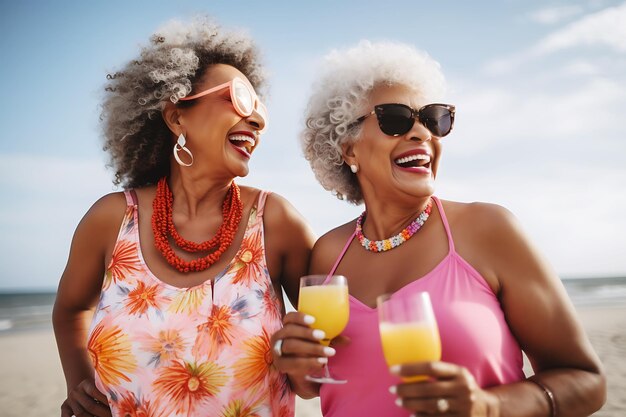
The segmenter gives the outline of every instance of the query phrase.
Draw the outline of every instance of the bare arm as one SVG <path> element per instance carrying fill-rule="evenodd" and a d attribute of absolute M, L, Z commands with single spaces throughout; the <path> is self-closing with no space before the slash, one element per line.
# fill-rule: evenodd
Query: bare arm
<path fill-rule="evenodd" d="M 307 274 L 312 249 L 315 237 L 311 229 L 301 216 L 286 200 L 272 193 L 268 198 L 265 219 L 266 236 L 268 261 L 273 258 L 278 258 L 280 283 L 293 306 L 297 308 L 300 277 Z M 312 331 L 304 321 L 304 316 L 296 312 L 291 312 L 286 315 L 283 322 L 284 327 L 272 336 L 271 341 L 272 347 L 279 339 L 283 340 L 283 356 L 279 357 L 273 349 L 274 365 L 282 372 L 287 373 L 293 390 L 302 398 L 311 398 L 318 395 L 319 388 L 312 389 L 313 384 L 305 380 L 303 376 L 313 368 L 319 368 L 323 365 L 315 358 L 300 359 L 295 357 L 291 349 L 298 351 L 299 344 L 315 352 L 320 356 L 318 351 L 322 349 L 319 341 L 312 336 Z M 301 371 L 294 373 L 295 368 Z M 275 272 L 270 270 L 273 277 Z M 299 362 L 305 362 L 304 366 Z M 285 340 L 291 338 L 289 342 Z"/>
<path fill-rule="evenodd" d="M 76 408 L 81 406 L 75 402 L 88 403 L 86 396 L 105 403 L 107 398 L 96 391 L 93 385 L 94 372 L 86 347 L 88 329 L 94 308 L 98 300 L 105 270 L 105 259 L 110 257 L 124 211 L 123 197 L 119 194 L 104 197 L 94 204 L 78 225 L 72 241 L 68 262 L 61 278 L 53 311 L 53 323 L 59 352 L 68 390 L 68 399 L 75 414 L 79 412 Z M 84 381 L 90 381 L 86 389 L 76 389 Z M 108 415 L 101 410 L 102 415 Z M 71 396 L 78 397 L 71 400 Z"/>
<path fill-rule="evenodd" d="M 270 194 L 267 199 L 266 208 L 264 217 L 266 234 L 266 244 L 268 259 L 276 259 L 274 268 L 270 265 L 272 276 L 278 276 L 280 284 L 284 289 L 293 306 L 297 308 L 297 302 L 300 277 L 306 275 L 315 238 L 313 231 L 304 219 L 288 201 L 276 194 Z"/>
<path fill-rule="evenodd" d="M 501 285 L 500 300 L 510 328 L 533 365 L 536 374 L 533 378 L 553 392 L 559 414 L 565 416 L 587 416 L 601 407 L 605 400 L 606 384 L 601 364 L 576 317 L 575 312 L 559 279 L 549 265 L 538 253 L 523 233 L 516 219 L 505 209 L 492 205 L 488 210 L 495 213 L 487 213 L 496 231 L 486 240 L 486 247 L 493 256 L 491 260 L 496 275 Z M 535 416 L 548 415 L 549 403 L 544 392 L 534 384 L 526 382 L 507 386 L 502 386 L 491 390 L 499 399 L 503 416 Z"/>
<path fill-rule="evenodd" d="M 601 407 L 605 400 L 606 383 L 600 363 L 575 316 L 573 308 L 558 277 L 533 247 L 522 231 L 517 221 L 511 213 L 499 206 L 484 204 L 472 204 L 467 206 L 457 220 L 453 231 L 458 250 L 483 276 L 498 295 L 509 327 L 533 365 L 536 375 L 531 378 L 548 388 L 553 394 L 559 416 L 587 416 Z M 451 410 L 469 416 L 524 417 L 550 417 L 551 405 L 546 392 L 537 384 L 527 381 L 497 386 L 483 390 L 478 387 L 472 375 L 465 369 L 454 364 L 440 363 L 423 363 L 404 366 L 399 372 L 403 375 L 431 375 L 437 382 L 430 384 L 403 384 L 398 387 L 398 395 L 404 399 L 404 405 L 414 410 L 433 410 L 437 398 L 448 397 Z"/>

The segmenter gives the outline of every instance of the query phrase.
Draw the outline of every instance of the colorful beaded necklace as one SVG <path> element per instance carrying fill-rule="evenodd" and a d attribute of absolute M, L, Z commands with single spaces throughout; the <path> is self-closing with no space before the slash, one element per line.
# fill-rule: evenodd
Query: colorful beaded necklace
<path fill-rule="evenodd" d="M 366 214 L 366 210 L 361 214 L 357 220 L 356 225 L 356 235 L 360 243 L 366 250 L 374 252 L 382 252 L 390 250 L 399 246 L 413 236 L 421 228 L 428 218 L 431 212 L 432 206 L 432 200 L 429 200 L 425 209 L 404 229 L 396 235 L 384 240 L 372 241 L 365 237 L 362 231 L 362 227 Z"/>
<path fill-rule="evenodd" d="M 159 180 L 155 197 L 153 201 L 152 228 L 156 247 L 171 266 L 182 272 L 197 272 L 205 270 L 218 261 L 220 257 L 230 246 L 234 238 L 243 213 L 243 206 L 240 195 L 240 190 L 233 180 L 230 188 L 225 197 L 222 208 L 222 215 L 223 221 L 214 237 L 202 243 L 197 243 L 186 240 L 179 235 L 175 228 L 172 215 L 173 201 L 173 196 L 167 184 L 167 179 L 164 177 Z M 176 245 L 183 250 L 190 253 L 210 251 L 216 249 L 204 257 L 188 261 L 181 258 L 174 252 L 169 240 L 170 235 Z"/>

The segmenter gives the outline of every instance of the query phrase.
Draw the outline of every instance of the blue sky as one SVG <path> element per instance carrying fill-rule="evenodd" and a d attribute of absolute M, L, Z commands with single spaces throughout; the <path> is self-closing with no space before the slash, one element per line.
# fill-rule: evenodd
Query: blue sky
<path fill-rule="evenodd" d="M 457 105 L 457 127 L 446 139 L 436 194 L 445 199 L 495 202 L 512 210 L 522 222 L 529 236 L 563 277 L 626 275 L 626 169 L 624 165 L 626 126 L 621 122 L 626 105 L 626 3 L 618 0 L 538 1 L 511 0 L 480 2 L 355 1 L 267 2 L 239 1 L 14 1 L 0 0 L 0 90 L 4 94 L 0 109 L 0 290 L 55 288 L 65 264 L 73 231 L 83 214 L 98 197 L 114 190 L 101 147 L 98 119 L 99 97 L 106 75 L 133 57 L 154 30 L 171 18 L 186 19 L 197 13 L 212 15 L 225 26 L 244 28 L 258 41 L 270 74 L 270 127 L 252 161 L 250 176 L 239 182 L 277 191 L 288 199 L 307 218 L 318 235 L 358 215 L 362 209 L 337 200 L 318 185 L 300 151 L 297 139 L 309 87 L 322 56 L 333 48 L 350 46 L 362 39 L 403 41 L 423 49 L 440 62 L 449 84 L 448 101 Z"/>

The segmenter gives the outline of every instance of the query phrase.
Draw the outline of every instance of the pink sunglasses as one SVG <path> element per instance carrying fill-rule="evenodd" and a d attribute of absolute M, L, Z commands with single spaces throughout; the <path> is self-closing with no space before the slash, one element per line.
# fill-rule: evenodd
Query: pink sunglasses
<path fill-rule="evenodd" d="M 254 90 L 239 77 L 232 78 L 232 80 L 190 96 L 185 97 L 180 99 L 180 101 L 190 101 L 213 93 L 229 87 L 232 104 L 235 110 L 241 117 L 249 117 L 255 110 L 263 120 L 265 125 L 263 129 L 258 132 L 262 132 L 267 126 L 268 121 L 267 110 L 263 103 L 259 99 Z"/>

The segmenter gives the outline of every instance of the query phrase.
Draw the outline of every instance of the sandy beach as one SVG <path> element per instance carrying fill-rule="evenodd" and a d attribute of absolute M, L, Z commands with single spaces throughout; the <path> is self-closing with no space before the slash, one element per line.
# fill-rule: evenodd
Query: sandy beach
<path fill-rule="evenodd" d="M 65 385 L 52 330 L 34 330 L 0 334 L 0 414 L 5 417 L 60 416 L 59 407 L 65 395 Z M 603 409 L 593 415 L 599 417 L 626 417 L 626 349 L 626 305 L 616 307 L 586 307 L 577 309 L 579 316 L 597 352 L 604 364 L 608 375 L 609 390 L 607 403 Z M 320 417 L 319 400 L 298 400 L 296 417 Z"/>

